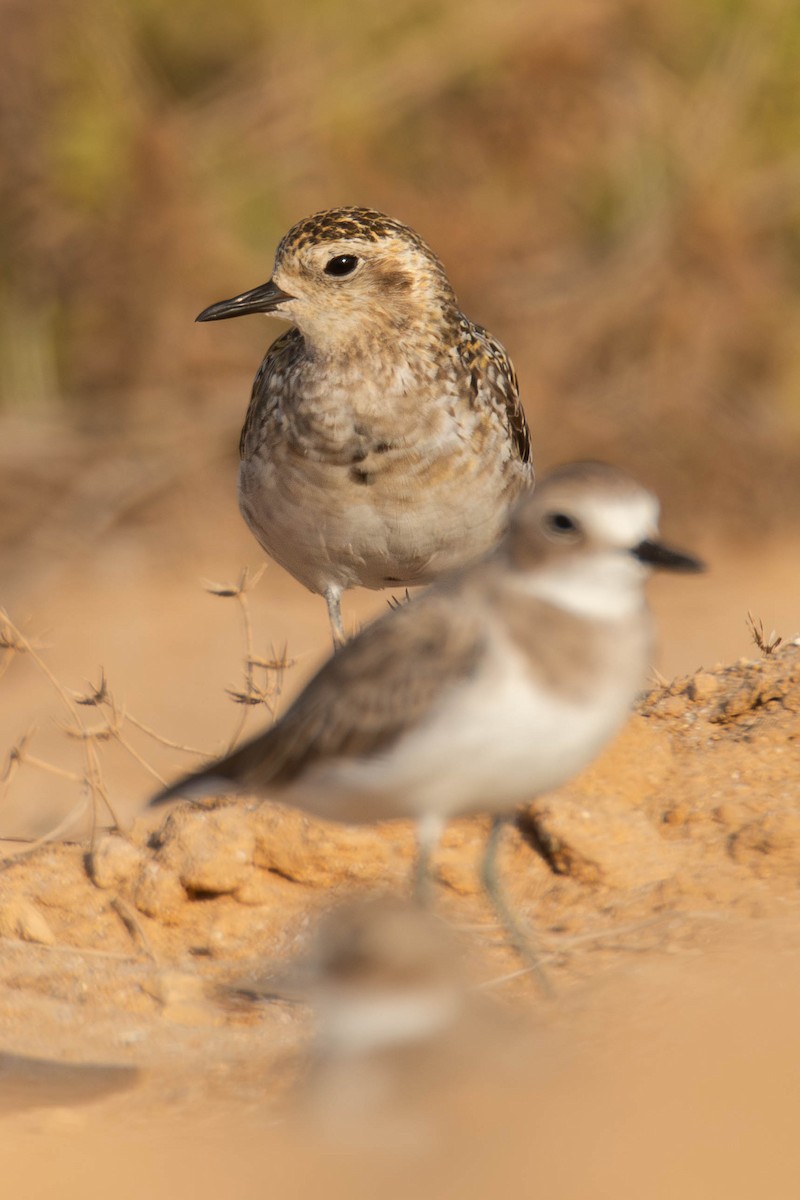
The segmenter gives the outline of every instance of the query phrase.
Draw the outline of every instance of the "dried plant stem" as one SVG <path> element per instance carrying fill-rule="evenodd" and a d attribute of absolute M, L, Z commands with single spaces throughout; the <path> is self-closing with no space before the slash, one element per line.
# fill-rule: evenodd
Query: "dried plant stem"
<path fill-rule="evenodd" d="M 148 957 L 154 964 L 158 965 L 157 957 L 137 915 L 130 905 L 121 896 L 116 896 L 111 899 L 111 905 L 117 913 L 133 939 L 137 940 Z"/>
<path fill-rule="evenodd" d="M 246 568 L 242 574 L 242 585 L 236 596 L 242 618 L 245 648 L 244 666 L 245 696 L 252 696 L 254 691 L 252 622 L 245 588 L 246 580 Z M 235 728 L 228 743 L 227 753 L 234 749 L 244 730 L 250 705 L 243 703 L 240 707 L 240 714 Z M 254 578 L 253 583 L 257 581 L 264 568 Z"/>
<path fill-rule="evenodd" d="M 18 762 L 26 764 L 53 775 L 76 783 L 80 783 L 85 781 L 85 777 L 68 770 L 47 762 L 35 756 L 26 753 Z"/>
<path fill-rule="evenodd" d="M 85 777 L 94 801 L 93 808 L 96 810 L 98 800 L 103 803 L 111 817 L 114 827 L 120 829 L 121 825 L 112 806 L 105 786 L 93 736 L 87 736 L 79 711 L 66 689 L 60 682 L 40 655 L 30 640 L 23 635 L 5 611 L 0 611 L 0 619 L 3 624 L 3 638 L 9 650 L 26 653 L 51 685 L 69 715 L 73 728 L 79 731 L 84 747 Z M 96 811 L 93 811 L 93 828 L 96 823 Z"/>
<path fill-rule="evenodd" d="M 768 657 L 774 653 L 783 642 L 783 638 L 773 629 L 769 635 L 765 635 L 763 621 L 755 616 L 748 610 L 746 623 L 755 644 L 764 656 Z"/>
<path fill-rule="evenodd" d="M 163 736 L 153 729 L 127 712 L 126 712 L 125 719 L 152 739 L 169 748 L 174 749 L 203 758 L 208 758 L 208 751 L 176 742 Z"/>
<path fill-rule="evenodd" d="M 126 721 L 160 743 L 205 757 L 204 752 L 183 746 L 164 738 L 125 711 L 119 708 L 109 688 L 103 672 L 98 685 L 91 685 L 88 693 L 74 697 L 78 705 L 110 710 L 102 726 L 80 730 L 70 729 L 66 731 L 72 737 L 89 737 L 100 741 L 114 738 L 126 751 L 147 773 L 164 786 L 167 782 L 160 774 L 136 749 L 123 735 L 123 727 Z"/>
<path fill-rule="evenodd" d="M 254 654 L 252 622 L 247 593 L 256 585 L 265 569 L 263 565 L 253 577 L 249 577 L 247 568 L 243 568 L 238 582 L 229 584 L 208 582 L 205 588 L 212 594 L 222 598 L 234 598 L 238 602 L 242 620 L 244 647 L 244 690 L 228 689 L 229 694 L 235 702 L 241 706 L 241 712 L 228 744 L 227 752 L 231 751 L 237 744 L 244 730 L 249 708 L 263 703 L 274 717 L 275 702 L 281 690 L 283 673 L 287 664 L 285 655 L 266 660 Z M 257 666 L 275 676 L 263 687 L 256 684 L 254 670 Z"/>
<path fill-rule="evenodd" d="M 119 729 L 115 731 L 115 737 L 117 741 L 136 762 L 152 777 L 163 786 L 166 786 L 167 780 L 150 764 L 144 758 L 127 740 Z"/>
<path fill-rule="evenodd" d="M 98 743 L 114 740 L 151 777 L 164 787 L 167 781 L 127 737 L 126 722 L 160 744 L 204 758 L 207 752 L 167 738 L 117 705 L 102 670 L 98 684 L 90 684 L 85 694 L 70 692 L 57 678 L 38 651 L 38 644 L 25 637 L 7 615 L 0 609 L 0 649 L 6 652 L 0 663 L 0 676 L 16 653 L 26 653 L 57 694 L 70 719 L 62 727 L 67 736 L 82 743 L 83 775 L 55 765 L 27 752 L 34 730 L 28 731 L 11 750 L 6 770 L 0 780 L 4 793 L 18 768 L 26 764 L 73 783 L 85 784 L 92 799 L 90 838 L 93 844 L 98 825 L 98 810 L 101 803 L 111 816 L 113 827 L 121 831 L 122 827 L 112 806 L 102 774 Z M 244 647 L 244 687 L 242 691 L 230 690 L 231 696 L 242 708 L 228 746 L 232 749 L 242 736 L 249 707 L 263 704 L 274 718 L 286 668 L 290 663 L 284 650 L 278 654 L 272 646 L 270 658 L 255 655 L 253 629 L 248 593 L 265 571 L 263 566 L 252 578 L 245 567 L 237 583 L 229 584 L 207 584 L 211 594 L 236 599 L 241 617 Z M 91 724 L 81 712 L 84 707 L 99 710 L 102 720 Z M 263 685 L 255 679 L 258 669 L 266 673 Z M 68 824 L 74 819 L 72 812 L 65 820 Z M 52 832 L 43 840 L 49 840 L 56 834 Z"/>

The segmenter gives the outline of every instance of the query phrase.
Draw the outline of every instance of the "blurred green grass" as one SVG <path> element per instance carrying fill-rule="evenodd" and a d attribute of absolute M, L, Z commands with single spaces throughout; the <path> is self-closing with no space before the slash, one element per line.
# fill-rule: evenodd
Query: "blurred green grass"
<path fill-rule="evenodd" d="M 788 0 L 652 0 L 438 1 L 307 0 L 295 7 L 254 0 L 223 7 L 209 0 L 128 0 L 124 6 L 6 0 L 0 83 L 3 235 L 0 239 L 0 409 L 27 419 L 54 413 L 84 429 L 118 435 L 152 420 L 154 394 L 191 422 L 200 392 L 244 389 L 268 337 L 263 327 L 198 338 L 192 317 L 209 302 L 267 279 L 275 243 L 290 224 L 309 211 L 340 203 L 370 203 L 414 224 L 444 259 L 465 310 L 502 338 L 517 364 L 541 464 L 587 452 L 627 464 L 698 519 L 754 531 L 797 515 L 800 435 L 800 7 Z"/>

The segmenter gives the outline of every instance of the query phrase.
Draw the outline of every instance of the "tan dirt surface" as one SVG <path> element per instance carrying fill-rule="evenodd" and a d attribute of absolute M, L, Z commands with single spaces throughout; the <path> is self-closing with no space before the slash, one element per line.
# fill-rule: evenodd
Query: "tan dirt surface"
<path fill-rule="evenodd" d="M 452 823 L 436 861 L 435 909 L 445 920 L 474 981 L 488 982 L 493 1031 L 470 1032 L 466 1053 L 478 1066 L 455 1084 L 445 1068 L 414 1112 L 425 1128 L 384 1142 L 380 1113 L 359 1124 L 353 1138 L 321 1135 L 294 1104 L 313 1030 L 313 1011 L 284 988 L 286 967 L 304 951 L 317 916 L 345 898 L 408 892 L 413 846 L 408 824 L 344 830 L 271 805 L 227 802 L 208 810 L 184 804 L 138 819 L 128 835 L 98 834 L 93 846 L 50 844 L 8 863 L 0 878 L 0 1015 L 3 1054 L 55 1061 L 58 1069 L 0 1057 L 0 1143 L 8 1170 L 22 1172 L 29 1196 L 131 1195 L 259 1196 L 276 1186 L 294 1195 L 365 1195 L 379 1185 L 391 1195 L 483 1195 L 492 1178 L 508 1188 L 534 1171 L 538 1188 L 554 1196 L 751 1196 L 788 1196 L 796 1152 L 788 1141 L 800 1078 L 796 1001 L 800 972 L 800 817 L 798 813 L 798 739 L 800 735 L 800 646 L 790 643 L 767 656 L 685 676 L 652 691 L 599 763 L 560 793 L 536 799 L 504 837 L 500 869 L 511 905 L 535 930 L 556 995 L 545 1001 L 513 952 L 479 890 L 476 871 L 487 825 L 479 819 Z M 225 987 L 264 989 L 266 999 L 234 1002 Z M 48 1168 L 35 1160 L 41 1145 L 48 1146 Z"/>

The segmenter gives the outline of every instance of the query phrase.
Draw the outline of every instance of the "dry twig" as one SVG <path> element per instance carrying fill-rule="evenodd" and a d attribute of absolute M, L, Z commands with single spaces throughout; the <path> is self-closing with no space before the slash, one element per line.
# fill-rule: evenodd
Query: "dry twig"
<path fill-rule="evenodd" d="M 29 746 L 35 730 L 28 730 L 10 750 L 8 760 L 0 779 L 0 787 L 5 795 L 20 766 L 28 765 L 74 783 L 83 784 L 87 790 L 80 802 L 80 812 L 84 811 L 87 795 L 92 799 L 92 840 L 98 823 L 98 805 L 102 803 L 110 814 L 114 828 L 122 829 L 111 805 L 101 770 L 99 747 L 101 743 L 114 741 L 162 786 L 167 782 L 139 751 L 126 734 L 126 723 L 160 744 L 202 757 L 208 756 L 206 751 L 168 739 L 117 705 L 102 667 L 98 683 L 87 683 L 86 692 L 73 692 L 62 685 L 40 655 L 41 643 L 24 635 L 5 613 L 0 610 L 0 678 L 15 655 L 26 654 L 48 681 L 69 716 L 60 726 L 64 733 L 81 744 L 84 769 L 80 774 L 47 762 L 30 753 Z M 228 693 L 242 709 L 230 743 L 231 749 L 241 736 L 249 707 L 264 705 L 275 718 L 285 672 L 296 660 L 288 658 L 285 645 L 280 651 L 271 646 L 268 656 L 255 655 L 252 623 L 247 594 L 263 574 L 263 567 L 251 578 L 246 567 L 235 584 L 209 583 L 206 588 L 214 595 L 236 599 L 242 616 L 244 647 L 244 685 L 242 689 L 228 689 Z M 55 829 L 30 845 L 32 849 L 49 840 L 75 819 L 75 809 Z M 82 710 L 97 709 L 103 721 L 90 723 Z M 257 672 L 263 672 L 263 680 L 257 679 Z"/>
<path fill-rule="evenodd" d="M 755 616 L 748 610 L 746 623 L 755 644 L 765 657 L 769 657 L 783 643 L 783 639 L 774 629 L 767 637 L 764 632 L 763 621 Z"/>
<path fill-rule="evenodd" d="M 5 612 L 0 610 L 0 645 L 13 653 L 26 653 L 53 688 L 70 718 L 72 729 L 78 732 L 83 743 L 84 777 L 93 801 L 93 818 L 96 823 L 98 803 L 102 803 L 109 813 L 115 828 L 121 827 L 111 804 L 103 778 L 94 736 L 88 735 L 75 702 L 66 689 L 55 676 L 39 653 L 38 647 L 32 639 L 26 638 Z M 17 746 L 17 764 L 21 761 L 19 756 L 20 748 L 19 742 Z"/>
<path fill-rule="evenodd" d="M 285 670 L 294 662 L 286 657 L 286 646 L 278 653 L 271 646 L 269 659 L 259 656 L 254 653 L 252 623 L 247 593 L 258 583 L 265 569 L 263 565 L 251 578 L 246 567 L 242 570 L 237 583 L 226 583 L 206 582 L 206 589 L 210 594 L 223 598 L 232 598 L 237 601 L 242 616 L 244 645 L 244 688 L 227 688 L 227 693 L 235 703 L 241 706 L 241 713 L 227 747 L 228 753 L 236 746 L 244 730 L 248 711 L 253 706 L 264 705 L 272 717 L 276 716 L 278 700 L 281 694 Z M 259 683 L 254 676 L 256 668 L 265 671 L 264 683 Z"/>

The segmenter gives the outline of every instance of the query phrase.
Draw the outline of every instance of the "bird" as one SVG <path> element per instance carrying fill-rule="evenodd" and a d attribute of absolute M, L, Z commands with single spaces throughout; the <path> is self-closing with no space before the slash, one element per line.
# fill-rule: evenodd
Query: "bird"
<path fill-rule="evenodd" d="M 435 1135 L 445 1089 L 463 1084 L 465 1075 L 487 1065 L 498 1046 L 497 1030 L 485 998 L 470 989 L 461 947 L 450 929 L 430 912 L 386 895 L 338 905 L 318 924 L 306 958 L 286 972 L 288 986 L 312 1009 L 314 1030 L 307 1057 L 307 1070 L 295 1095 L 305 1128 L 313 1127 L 317 1138 L 357 1148 L 377 1144 L 427 1145 Z"/>
<path fill-rule="evenodd" d="M 461 312 L 444 267 L 422 238 L 406 225 L 368 207 L 342 207 L 316 213 L 296 223 L 278 245 L 271 279 L 265 284 L 205 308 L 195 320 L 206 323 L 258 312 L 280 318 L 293 326 L 270 345 L 256 375 L 240 440 L 239 505 L 244 518 L 265 552 L 305 586 L 325 598 L 335 647 L 346 641 L 341 614 L 341 593 L 357 585 L 372 589 L 428 584 L 450 570 L 479 558 L 501 538 L 516 499 L 534 484 L 531 439 L 513 366 L 501 344 Z"/>
<path fill-rule="evenodd" d="M 428 862 L 448 817 L 481 813 L 494 818 L 482 865 L 482 880 L 496 909 L 517 943 L 523 940 L 502 898 L 494 860 L 503 826 L 519 805 L 559 786 L 585 767 L 622 725 L 645 682 L 653 647 L 653 625 L 643 587 L 653 568 L 694 573 L 705 568 L 697 558 L 667 546 L 658 537 L 659 503 L 653 494 L 615 467 L 589 461 L 559 467 L 516 505 L 505 537 L 483 560 L 455 572 L 373 622 L 330 657 L 277 722 L 228 755 L 173 784 L 151 801 L 239 790 L 264 795 L 322 818 L 352 824 L 411 817 L 417 822 L 417 883 L 430 879 Z"/>
<path fill-rule="evenodd" d="M 355 1149 L 389 1147 L 401 1137 L 403 1148 L 436 1142 L 444 1097 L 485 1068 L 495 1069 L 512 1051 L 514 1064 L 519 1061 L 518 1025 L 509 1026 L 482 988 L 476 988 L 465 960 L 463 941 L 441 918 L 401 897 L 381 894 L 339 901 L 317 921 L 303 951 L 281 969 L 218 984 L 213 991 L 218 1004 L 242 1012 L 265 1004 L 290 1006 L 301 1021 L 304 1011 L 314 1032 L 303 1047 L 303 1069 L 297 1071 L 285 1115 L 299 1121 L 306 1139 L 311 1128 L 316 1140 Z"/>

